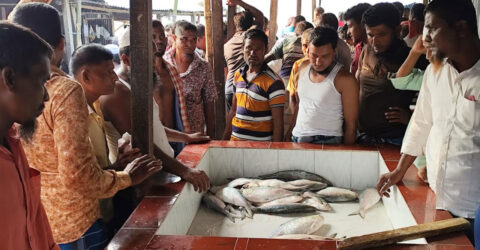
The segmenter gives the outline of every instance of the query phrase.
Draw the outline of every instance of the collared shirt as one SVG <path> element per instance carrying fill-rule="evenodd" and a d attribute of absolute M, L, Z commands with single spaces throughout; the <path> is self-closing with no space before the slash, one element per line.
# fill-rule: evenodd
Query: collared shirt
<path fill-rule="evenodd" d="M 194 54 L 194 58 L 185 72 L 178 74 L 182 80 L 188 119 L 191 131 L 192 132 L 205 132 L 205 117 L 204 104 L 214 102 L 217 97 L 217 90 L 214 82 L 211 68 L 209 64 L 195 53 Z M 175 53 L 175 49 L 173 48 L 165 53 L 164 58 L 166 61 L 176 67 Z"/>
<path fill-rule="evenodd" d="M 97 160 L 101 168 L 104 169 L 108 168 L 111 164 L 108 157 L 109 152 L 106 139 L 105 130 L 105 122 L 103 117 L 103 113 L 101 111 L 98 100 L 93 103 L 93 108 L 87 105 L 89 114 L 88 127 L 89 136 L 92 147 Z"/>
<path fill-rule="evenodd" d="M 40 196 L 40 173 L 36 170 L 29 167 L 19 139 L 16 131 L 13 127 L 5 138 L 5 140 L 8 144 L 9 150 L 0 144 L 0 189 L 2 193 L 0 196 L 0 220 L 2 223 L 2 228 L 0 231 L 0 249 L 31 249 L 33 250 L 59 249 L 57 245 L 55 244 L 45 211 L 41 203 Z"/>
<path fill-rule="evenodd" d="M 165 62 L 166 67 L 168 71 L 174 85 L 176 92 L 176 96 L 178 100 L 180 114 L 182 122 L 183 130 L 183 131 L 187 133 L 191 133 L 191 130 L 189 120 L 188 122 L 187 108 L 185 100 L 185 96 L 184 92 L 182 79 L 180 77 L 177 70 L 176 69 L 173 65 L 167 62 Z M 161 79 L 158 76 L 157 79 Z"/>
<path fill-rule="evenodd" d="M 300 59 L 304 56 L 302 49 L 301 40 L 301 36 L 294 36 L 292 37 L 288 37 L 282 40 L 277 42 L 272 49 L 270 53 L 274 55 L 275 59 L 282 59 L 282 66 L 278 75 L 282 78 L 289 77 L 293 66 L 296 61 Z"/>
<path fill-rule="evenodd" d="M 351 64 L 351 73 L 355 75 L 357 71 L 358 67 L 358 64 L 360 59 L 360 55 L 363 49 L 364 45 L 364 44 L 362 41 L 355 46 L 354 52 L 354 56 L 353 60 Z"/>
<path fill-rule="evenodd" d="M 245 63 L 243 54 L 244 34 L 247 32 L 243 31 L 237 31 L 224 45 L 224 56 L 225 60 L 228 70 L 225 87 L 225 94 L 230 94 L 234 93 L 233 86 L 233 80 L 234 76 L 237 71 L 245 66 Z"/>
<path fill-rule="evenodd" d="M 445 61 L 441 68 L 435 73 L 432 64 L 426 70 L 415 110 L 411 119 L 410 125 L 402 146 L 402 153 L 417 156 L 425 153 L 428 169 L 427 173 L 430 186 L 436 193 L 436 208 L 449 210 L 455 215 L 463 217 L 474 218 L 476 210 L 480 203 L 480 76 L 480 59 L 473 67 L 460 73 L 449 63 Z"/>
<path fill-rule="evenodd" d="M 285 88 L 282 81 L 278 77 L 267 65 L 264 65 L 261 71 L 250 81 L 247 80 L 246 73 L 248 69 L 248 65 L 235 74 L 234 80 L 235 94 L 237 102 L 237 107 L 236 114 L 232 121 L 232 133 L 231 140 L 244 140 L 267 141 L 271 141 L 273 133 L 273 119 L 271 109 L 277 107 L 283 107 L 285 100 Z"/>
<path fill-rule="evenodd" d="M 57 67 L 52 65 L 52 71 L 51 78 L 45 85 L 50 97 L 41 116 L 37 120 L 37 130 L 30 142 L 23 141 L 26 155 L 32 167 L 41 172 L 42 178 L 42 189 L 41 196 L 52 230 L 54 238 L 57 243 L 68 243 L 79 239 L 99 217 L 99 199 L 111 197 L 118 191 L 131 185 L 131 179 L 128 173 L 123 171 L 118 172 L 111 170 L 102 170 L 97 161 L 88 137 L 88 110 L 85 96 L 81 85 L 69 77 Z"/>
<path fill-rule="evenodd" d="M 334 59 L 339 63 L 340 63 L 347 69 L 349 69 L 350 65 L 351 65 L 353 60 L 350 48 L 347 43 L 342 40 L 343 39 L 338 39 L 336 50 L 337 50 L 336 54 Z"/>

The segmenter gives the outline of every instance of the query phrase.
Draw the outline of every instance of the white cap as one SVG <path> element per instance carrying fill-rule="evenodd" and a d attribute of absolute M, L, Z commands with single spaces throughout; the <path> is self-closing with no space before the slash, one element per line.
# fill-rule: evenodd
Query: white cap
<path fill-rule="evenodd" d="M 125 47 L 130 46 L 130 27 L 127 27 L 124 31 L 122 35 L 120 36 L 119 41 L 119 48 L 121 48 Z"/>

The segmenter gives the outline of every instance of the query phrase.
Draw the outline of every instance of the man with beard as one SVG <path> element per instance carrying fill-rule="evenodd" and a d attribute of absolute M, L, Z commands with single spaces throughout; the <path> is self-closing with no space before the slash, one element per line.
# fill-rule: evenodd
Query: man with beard
<path fill-rule="evenodd" d="M 475 212 L 480 204 L 480 144 L 480 84 L 480 40 L 478 35 L 476 14 L 472 2 L 468 0 L 458 0 L 453 4 L 447 0 L 434 0 L 426 7 L 424 39 L 426 48 L 437 58 L 446 57 L 437 68 L 434 64 L 429 66 L 425 72 L 419 96 L 412 120 L 401 149 L 402 155 L 396 169 L 390 173 L 382 175 L 377 185 L 379 192 L 387 196 L 389 187 L 401 181 L 407 170 L 417 156 L 425 153 L 428 169 L 427 173 L 430 186 L 436 194 L 436 208 L 448 210 L 455 217 L 464 217 L 473 223 Z M 466 233 L 472 242 L 474 234 L 470 228 Z"/>
<path fill-rule="evenodd" d="M 163 126 L 161 118 L 160 108 L 165 102 L 164 96 L 175 95 L 174 90 L 178 90 L 181 86 L 181 80 L 174 67 L 163 60 L 161 56 L 165 49 L 166 39 L 157 39 L 158 35 L 162 35 L 156 30 L 154 35 L 155 47 L 154 56 L 158 82 L 155 85 L 153 108 L 153 131 L 154 155 L 163 161 L 163 169 L 167 172 L 172 173 L 179 176 L 186 181 L 192 184 L 195 190 L 201 192 L 206 191 L 209 187 L 209 178 L 203 171 L 187 167 L 174 158 L 174 151 L 168 142 L 171 141 L 185 143 L 195 143 L 209 140 L 209 137 L 199 133 L 189 134 L 177 131 Z M 120 135 L 126 132 L 131 133 L 132 129 L 131 124 L 132 124 L 130 111 L 132 94 L 131 95 L 130 76 L 131 71 L 130 44 L 130 31 L 128 28 L 125 33 L 120 37 L 119 42 L 121 62 L 120 71 L 117 72 L 120 82 L 116 82 L 114 93 L 100 98 L 100 106 L 105 119 L 105 125 L 110 150 L 117 147 L 117 143 Z M 128 189 L 121 192 L 114 198 L 115 214 L 115 222 L 116 226 L 121 226 L 135 209 L 137 202 L 132 189 Z M 175 98 L 170 96 L 166 104 L 173 109 L 175 106 L 170 101 Z M 116 158 L 115 152 L 110 151 L 111 160 Z M 168 115 L 173 116 L 171 112 L 179 112 L 178 108 L 176 111 L 166 110 Z M 176 122 L 181 123 L 177 117 Z"/>
<path fill-rule="evenodd" d="M 61 33 L 60 17 L 58 11 L 52 6 L 41 3 L 28 3 L 16 7 L 11 16 L 11 21 L 25 26 L 40 36 L 54 48 L 54 53 L 50 63 L 51 72 L 50 77 L 45 86 L 51 99 L 46 102 L 42 115 L 37 119 L 38 128 L 31 140 L 23 140 L 25 151 L 30 163 L 42 174 L 42 202 L 48 216 L 55 242 L 59 243 L 61 248 L 68 249 L 75 246 L 79 249 L 98 247 L 106 244 L 106 237 L 103 222 L 100 218 L 99 199 L 113 196 L 116 192 L 129 186 L 138 184 L 155 172 L 161 169 L 161 162 L 145 155 L 141 157 L 138 149 L 123 152 L 117 167 L 124 171 L 106 170 L 101 169 L 93 152 L 88 135 L 88 112 L 86 100 L 83 90 L 80 84 L 69 77 L 58 68 L 64 55 L 65 39 Z"/>
<path fill-rule="evenodd" d="M 257 29 L 253 29 L 246 32 L 244 38 L 244 58 L 247 65 L 235 73 L 234 82 L 235 96 L 233 97 L 232 108 L 227 116 L 225 133 L 223 139 L 228 140 L 279 141 L 283 141 L 283 108 L 285 100 L 285 88 L 281 79 L 265 64 L 264 59 L 268 44 L 268 38 L 263 31 Z"/>
<path fill-rule="evenodd" d="M 358 84 L 354 76 L 345 69 L 341 63 L 335 61 L 336 49 L 338 38 L 337 32 L 331 28 L 323 27 L 316 27 L 310 35 L 307 50 L 309 61 L 309 65 L 300 69 L 298 73 L 298 83 L 292 82 L 291 87 L 295 86 L 291 94 L 291 98 L 297 104 L 294 113 L 294 119 L 291 126 L 293 128 L 292 135 L 292 142 L 321 143 L 337 143 L 353 144 L 355 140 L 356 127 L 358 111 Z"/>
<path fill-rule="evenodd" d="M 175 25 L 174 35 L 175 45 L 172 49 L 166 52 L 164 56 L 165 61 L 174 66 L 177 70 L 182 81 L 185 97 L 188 121 L 192 132 L 206 133 L 210 137 L 214 137 L 214 102 L 217 97 L 216 87 L 213 81 L 212 71 L 210 65 L 195 52 L 197 39 L 197 30 L 196 26 L 186 21 L 178 21 Z"/>
<path fill-rule="evenodd" d="M 0 249 L 59 249 L 54 241 L 45 211 L 41 203 L 40 194 L 40 173 L 30 167 L 24 154 L 18 133 L 13 124 L 16 123 L 20 124 L 21 136 L 27 140 L 31 139 L 35 128 L 35 120 L 42 112 L 45 102 L 49 100 L 49 96 L 43 84 L 49 79 L 50 72 L 49 61 L 52 55 L 51 47 L 43 40 L 32 32 L 22 27 L 4 22 L 0 22 L 0 143 L 0 189 L 2 193 L 0 197 L 0 219 L 3 225 L 0 235 Z"/>
<path fill-rule="evenodd" d="M 360 57 L 359 66 L 357 74 L 360 84 L 359 121 L 359 130 L 361 134 L 358 139 L 359 143 L 373 144 L 380 143 L 387 143 L 397 145 L 401 144 L 411 113 L 408 108 L 416 92 L 395 89 L 388 77 L 389 73 L 395 73 L 408 56 L 409 49 L 403 41 L 397 37 L 400 29 L 400 18 L 398 10 L 391 3 L 380 3 L 371 7 L 364 13 L 362 22 L 365 26 L 368 39 L 368 45 L 364 48 Z M 424 69 L 428 62 L 424 59 L 417 63 L 417 68 Z"/>

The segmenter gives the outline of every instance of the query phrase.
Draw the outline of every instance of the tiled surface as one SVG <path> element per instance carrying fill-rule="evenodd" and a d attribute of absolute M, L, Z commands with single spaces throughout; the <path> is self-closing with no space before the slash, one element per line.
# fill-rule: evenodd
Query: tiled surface
<path fill-rule="evenodd" d="M 119 230 L 106 249 L 111 250 L 141 250 L 145 249 L 147 245 L 152 238 L 155 232 L 155 229 L 127 229 L 123 228 Z"/>
<path fill-rule="evenodd" d="M 351 189 L 359 190 L 363 190 L 370 187 L 375 187 L 378 179 L 378 153 L 375 151 L 369 152 L 351 151 Z M 376 167 L 372 167 L 371 165 L 375 165 Z"/>
<path fill-rule="evenodd" d="M 278 163 L 279 171 L 297 169 L 306 171 L 314 173 L 315 171 L 315 150 L 296 151 L 298 150 L 277 150 L 278 154 Z"/>
<path fill-rule="evenodd" d="M 130 228 L 157 228 L 159 224 L 163 221 L 175 201 L 176 196 L 172 197 L 145 197 L 140 203 L 136 209 L 132 214 L 123 227 Z"/>
<path fill-rule="evenodd" d="M 333 151 L 329 152 L 325 151 L 315 151 L 315 172 L 330 181 L 333 182 L 334 186 L 345 188 L 350 188 L 351 180 L 351 151 L 339 152 L 341 151 Z M 338 168 L 341 166 L 348 168 L 341 171 L 334 171 Z"/>
<path fill-rule="evenodd" d="M 298 249 L 323 250 L 336 249 L 336 241 L 324 241 L 302 240 L 286 240 L 270 239 L 250 238 L 247 245 L 246 250 L 287 250 Z"/>
<path fill-rule="evenodd" d="M 273 173 L 278 171 L 278 154 L 277 150 L 257 149 L 253 149 L 244 149 L 244 173 L 245 177 L 251 177 L 256 176 Z"/>
<path fill-rule="evenodd" d="M 304 241 L 260 239 L 182 236 L 166 236 L 160 235 L 154 236 L 158 223 L 162 221 L 172 206 L 175 197 L 185 185 L 182 181 L 174 184 L 155 183 L 148 193 L 149 197 L 145 198 L 129 219 L 122 229 L 118 232 L 110 243 L 107 249 L 146 249 L 148 243 L 148 249 L 284 249 L 335 249 L 335 242 L 319 241 Z M 350 166 L 355 164 L 360 165 L 362 160 L 355 156 L 349 157 L 334 157 L 335 152 L 326 152 L 326 150 L 348 150 L 352 152 L 359 150 L 378 150 L 374 147 L 362 146 L 342 146 L 283 143 L 213 141 L 207 144 L 188 145 L 177 158 L 189 167 L 195 167 L 210 147 L 250 148 L 263 149 L 298 149 L 311 150 L 314 155 L 314 168 L 316 173 L 323 173 L 326 178 L 336 180 L 336 176 L 329 176 L 329 169 L 339 165 L 338 161 L 349 159 Z M 418 223 L 422 223 L 451 218 L 448 212 L 435 209 L 435 195 L 429 188 L 416 177 L 417 168 L 411 167 L 403 180 L 398 186 L 406 200 L 411 211 Z M 447 235 L 428 238 L 429 245 L 400 245 L 384 247 L 378 249 L 428 249 L 433 250 L 456 249 L 473 249 L 467 238 L 460 232 Z M 390 170 L 394 169 L 400 157 L 399 147 L 382 145 L 377 148 Z M 247 157 L 243 156 L 244 164 L 254 163 L 258 166 L 252 159 L 260 159 L 265 162 L 265 156 L 273 161 L 287 161 L 288 154 L 272 153 L 266 153 L 266 151 L 255 150 L 254 157 Z M 249 169 L 255 175 L 259 170 Z M 304 157 L 308 158 L 311 154 L 307 153 Z"/>
<path fill-rule="evenodd" d="M 373 146 L 365 145 L 345 145 L 341 144 L 337 145 L 326 144 L 323 146 L 323 150 L 351 150 L 349 151 L 356 150 L 373 151 L 377 151 L 377 147 Z"/>
<path fill-rule="evenodd" d="M 244 177 L 243 167 L 244 169 L 244 149 L 238 149 L 216 148 L 211 148 L 209 152 L 210 152 L 210 161 L 214 170 L 216 171 L 212 171 L 209 176 L 213 185 L 218 185 L 223 184 L 227 182 L 226 178 L 233 177 Z"/>
<path fill-rule="evenodd" d="M 155 235 L 148 245 L 146 249 L 171 250 L 188 250 L 192 249 L 199 250 L 233 250 L 235 246 L 237 240 L 236 238 L 218 237 L 210 237 L 188 236 L 175 236 Z"/>

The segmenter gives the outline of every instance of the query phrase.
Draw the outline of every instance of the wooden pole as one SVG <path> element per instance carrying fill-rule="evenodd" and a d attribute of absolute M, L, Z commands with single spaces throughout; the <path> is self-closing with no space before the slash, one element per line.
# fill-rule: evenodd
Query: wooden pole
<path fill-rule="evenodd" d="M 315 12 L 316 7 L 317 9 L 316 2 L 318 0 L 312 0 L 312 20 L 316 19 L 315 18 L 314 16 Z"/>
<path fill-rule="evenodd" d="M 297 0 L 297 4 L 296 9 L 297 7 L 296 11 L 296 15 L 301 15 L 301 12 L 302 0 Z"/>
<path fill-rule="evenodd" d="M 235 28 L 233 19 L 236 13 L 236 6 L 228 6 L 227 17 L 227 40 L 228 40 L 233 36 L 235 32 Z"/>
<path fill-rule="evenodd" d="M 205 27 L 206 47 L 206 58 L 209 63 L 213 68 L 213 53 L 212 32 L 212 23 L 211 21 L 212 17 L 211 13 L 210 0 L 206 0 L 204 1 L 205 15 Z"/>
<path fill-rule="evenodd" d="M 272 48 L 276 41 L 277 25 L 277 16 L 278 4 L 278 0 L 271 0 L 270 7 L 270 19 L 269 23 L 270 27 L 269 28 L 270 32 L 269 41 L 269 49 Z"/>
<path fill-rule="evenodd" d="M 72 54 L 75 48 L 74 45 L 73 30 L 72 25 L 72 21 L 70 1 L 68 0 L 63 0 L 63 9 L 62 14 L 64 26 L 66 45 L 65 53 L 66 53 L 64 60 L 68 63 Z"/>
<path fill-rule="evenodd" d="M 131 60 L 131 75 L 132 99 L 132 129 L 133 143 L 134 147 L 138 147 L 143 153 L 151 155 L 153 154 L 153 89 L 152 32 L 152 0 L 130 0 L 130 38 L 131 42 L 130 46 Z"/>
<path fill-rule="evenodd" d="M 225 96 L 224 61 L 224 56 L 223 43 L 224 39 L 223 26 L 223 15 L 222 0 L 212 0 L 212 19 L 211 17 L 212 25 L 212 33 L 213 53 L 213 76 L 215 84 L 217 88 L 218 96 L 217 100 L 215 102 L 215 138 L 219 140 L 222 139 L 225 127 Z"/>
<path fill-rule="evenodd" d="M 177 14 L 178 4 L 178 0 L 174 0 L 173 16 L 173 22 L 176 22 Z"/>

